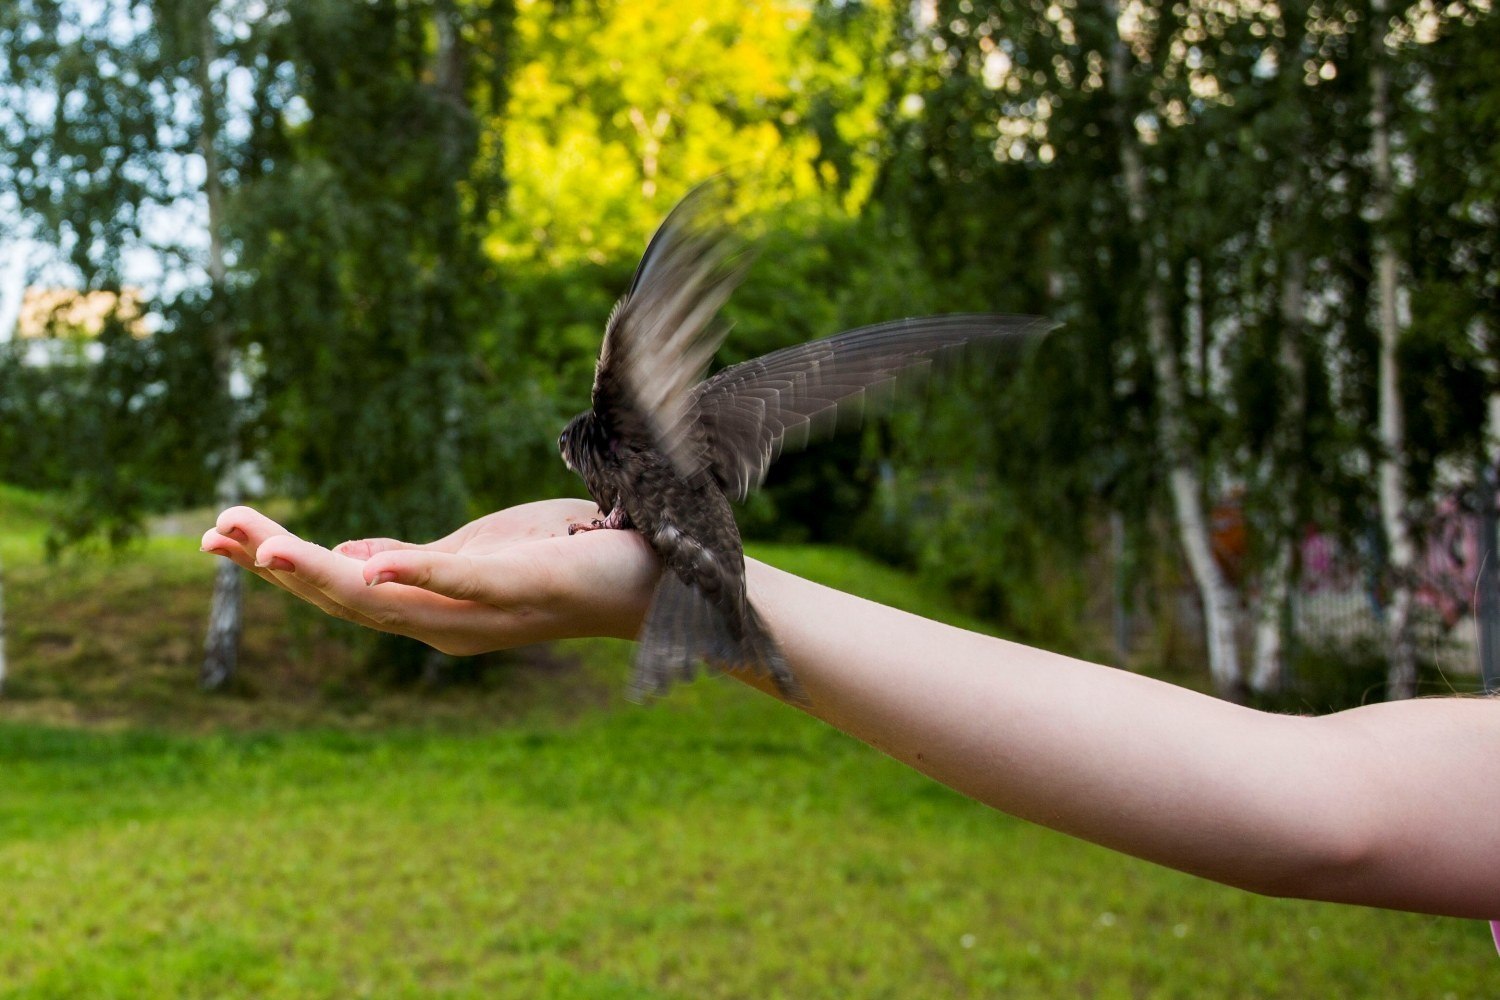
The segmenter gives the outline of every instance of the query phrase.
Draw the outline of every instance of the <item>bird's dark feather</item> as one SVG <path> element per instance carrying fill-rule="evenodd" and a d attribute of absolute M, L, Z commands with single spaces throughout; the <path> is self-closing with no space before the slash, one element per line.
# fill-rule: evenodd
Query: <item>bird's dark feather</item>
<path fill-rule="evenodd" d="M 609 318 L 595 376 L 592 409 L 572 420 L 558 441 L 564 456 L 584 480 L 611 525 L 628 525 L 643 534 L 666 568 L 640 636 L 631 690 L 638 698 L 661 693 L 675 680 L 689 678 L 700 661 L 751 669 L 771 678 L 787 697 L 804 697 L 788 665 L 747 597 L 742 546 L 728 497 L 742 498 L 759 485 L 775 457 L 830 432 L 857 412 L 869 397 L 923 371 L 965 344 L 987 341 L 1003 349 L 1019 347 L 1051 327 L 1033 318 L 990 315 L 954 315 L 890 321 L 774 352 L 702 379 L 727 330 L 716 316 L 749 266 L 746 246 L 722 222 L 727 191 L 723 182 L 711 182 L 689 193 L 653 235 L 628 291 Z"/>
<path fill-rule="evenodd" d="M 607 324 L 593 389 L 594 410 L 633 425 L 619 429 L 628 433 L 644 431 L 676 462 L 691 424 L 687 410 L 691 389 L 702 377 L 727 331 L 716 315 L 745 274 L 750 259 L 745 244 L 721 222 L 726 192 L 723 182 L 710 182 L 692 190 L 673 210 L 650 241 L 627 294 L 619 301 Z"/>
<path fill-rule="evenodd" d="M 782 453 L 802 447 L 838 428 L 846 410 L 861 404 L 870 390 L 923 373 L 934 360 L 968 344 L 986 342 L 1017 350 L 1051 328 L 1051 323 L 1032 317 L 979 314 L 953 314 L 891 321 L 844 332 L 828 338 L 793 346 L 722 370 L 695 388 L 689 417 L 697 423 L 700 457 L 729 495 L 742 500 L 762 483 L 769 467 Z"/>

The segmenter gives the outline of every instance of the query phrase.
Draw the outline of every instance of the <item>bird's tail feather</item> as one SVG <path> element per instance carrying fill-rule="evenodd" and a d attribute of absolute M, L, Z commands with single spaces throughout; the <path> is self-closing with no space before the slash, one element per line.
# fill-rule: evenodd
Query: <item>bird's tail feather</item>
<path fill-rule="evenodd" d="M 630 700 L 643 701 L 666 692 L 673 683 L 693 679 L 701 662 L 711 674 L 727 668 L 749 668 L 772 679 L 783 696 L 802 703 L 807 700 L 784 658 L 759 615 L 746 601 L 740 629 L 701 592 L 668 571 L 658 586 L 639 639 L 629 691 Z"/>

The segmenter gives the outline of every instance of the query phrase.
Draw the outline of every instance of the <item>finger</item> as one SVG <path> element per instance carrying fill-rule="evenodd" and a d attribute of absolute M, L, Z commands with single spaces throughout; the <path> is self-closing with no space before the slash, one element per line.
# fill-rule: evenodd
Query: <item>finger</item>
<path fill-rule="evenodd" d="M 235 540 L 225 535 L 221 534 L 217 528 L 209 528 L 203 535 L 200 541 L 200 550 L 212 554 L 234 558 L 238 556 L 243 558 L 245 554 L 241 545 Z"/>
<path fill-rule="evenodd" d="M 241 568 L 250 572 L 273 585 L 286 589 L 283 583 L 267 570 L 255 565 L 253 558 L 239 543 L 218 533 L 217 529 L 210 529 L 205 533 L 200 550 L 210 554 L 229 559 Z"/>
<path fill-rule="evenodd" d="M 254 557 L 259 547 L 267 538 L 288 534 L 287 529 L 278 523 L 251 507 L 240 505 L 228 508 L 219 514 L 215 527 L 220 534 L 240 543 Z"/>
<path fill-rule="evenodd" d="M 251 507 L 241 505 L 226 509 L 217 519 L 215 531 L 240 546 L 247 559 L 234 560 L 269 582 L 312 604 L 333 617 L 355 620 L 367 625 L 373 624 L 350 615 L 347 609 L 330 600 L 322 591 L 297 576 L 295 563 L 281 553 L 264 551 L 266 541 L 271 539 L 292 540 L 301 545 L 310 545 L 288 532 L 282 525 Z"/>
<path fill-rule="evenodd" d="M 339 599 L 339 591 L 353 592 L 355 586 L 346 580 L 341 588 L 338 579 L 340 570 L 352 575 L 355 583 L 363 583 L 358 576 L 358 562 L 332 553 L 321 547 L 290 534 L 271 535 L 259 544 L 255 558 L 255 569 L 278 585 L 333 617 L 353 621 L 371 628 L 382 628 L 379 623 L 359 609 Z"/>
<path fill-rule="evenodd" d="M 264 566 L 290 565 L 291 569 L 275 571 L 288 587 L 295 587 L 300 595 L 332 614 L 384 631 L 413 635 L 426 641 L 429 633 L 439 630 L 450 631 L 454 626 L 454 602 L 435 594 L 404 587 L 395 587 L 373 590 L 367 586 L 361 570 L 366 563 L 328 550 L 291 535 L 280 535 L 262 542 L 259 558 Z"/>
<path fill-rule="evenodd" d="M 345 541 L 333 547 L 332 551 L 336 554 L 359 560 L 365 560 L 380 552 L 396 549 L 419 548 L 417 544 L 391 538 L 379 537 Z"/>
<path fill-rule="evenodd" d="M 417 597 L 426 599 L 420 618 L 424 631 L 418 636 L 449 653 L 462 655 L 582 634 L 560 618 L 547 553 L 537 552 L 546 544 L 513 547 L 499 554 L 474 557 L 428 549 L 393 550 L 378 554 L 361 567 L 368 593 L 378 596 L 390 594 L 401 599 L 405 610 L 418 606 Z"/>
<path fill-rule="evenodd" d="M 513 549 L 499 555 L 477 558 L 429 549 L 401 549 L 380 553 L 365 562 L 362 568 L 363 581 L 374 590 L 393 583 L 414 587 L 460 602 L 477 602 L 498 607 L 510 605 L 521 595 L 528 595 L 535 602 L 545 601 L 549 585 L 549 575 L 540 561 L 519 554 Z"/>

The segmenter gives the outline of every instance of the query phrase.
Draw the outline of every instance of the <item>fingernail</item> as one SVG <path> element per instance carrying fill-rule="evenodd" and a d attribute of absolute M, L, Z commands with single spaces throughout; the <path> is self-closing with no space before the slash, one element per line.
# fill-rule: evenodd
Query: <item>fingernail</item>
<path fill-rule="evenodd" d="M 246 543 L 248 539 L 246 534 L 240 529 L 236 527 L 231 527 L 227 529 L 216 529 L 222 535 L 241 543 Z"/>
<path fill-rule="evenodd" d="M 367 586 L 373 587 L 379 584 L 393 582 L 397 579 L 397 575 L 394 571 L 388 570 L 384 570 L 377 573 L 374 577 L 367 581 Z"/>
<path fill-rule="evenodd" d="M 283 557 L 273 556 L 268 561 L 256 563 L 263 568 L 279 572 L 295 572 L 295 567 L 291 562 Z"/>

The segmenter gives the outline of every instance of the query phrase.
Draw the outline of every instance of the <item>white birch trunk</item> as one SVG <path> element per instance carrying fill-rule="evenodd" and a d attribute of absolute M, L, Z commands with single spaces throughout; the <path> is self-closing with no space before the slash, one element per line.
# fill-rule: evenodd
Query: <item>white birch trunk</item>
<path fill-rule="evenodd" d="M 1306 375 L 1301 341 L 1306 311 L 1306 254 L 1299 246 L 1287 249 L 1282 264 L 1279 310 L 1282 322 L 1282 337 L 1279 355 L 1280 376 L 1286 383 L 1285 403 L 1278 415 L 1270 449 L 1260 474 L 1263 490 L 1272 482 L 1299 475 L 1298 466 L 1302 459 L 1296 438 L 1306 413 Z M 1297 532 L 1295 495 L 1270 520 L 1272 554 L 1260 574 L 1260 594 L 1255 611 L 1251 689 L 1260 694 L 1279 692 L 1284 682 L 1285 668 L 1287 607 L 1290 596 Z M 1287 182 L 1279 193 L 1285 212 L 1294 212 L 1302 190 L 1298 179 Z"/>
<path fill-rule="evenodd" d="M 1280 690 L 1284 679 L 1285 649 L 1284 626 L 1289 595 L 1292 564 L 1292 544 L 1290 538 L 1278 539 L 1274 555 L 1262 571 L 1260 595 L 1256 608 L 1253 648 L 1253 663 L 1250 681 L 1251 689 L 1260 694 L 1273 693 Z"/>
<path fill-rule="evenodd" d="M 1147 340 L 1159 393 L 1158 437 L 1167 463 L 1177 536 L 1185 554 L 1203 607 L 1210 672 L 1219 695 L 1237 700 L 1243 698 L 1243 682 L 1235 636 L 1238 599 L 1212 555 L 1202 472 L 1186 445 L 1188 438 L 1181 367 L 1170 338 L 1170 319 L 1149 228 L 1146 181 L 1133 120 L 1128 110 L 1127 77 L 1130 59 L 1125 40 L 1119 32 L 1119 12 L 1115 0 L 1105 0 L 1105 8 L 1116 27 L 1110 66 L 1110 89 L 1114 100 L 1128 213 L 1138 238 L 1143 262 Z"/>
<path fill-rule="evenodd" d="M 223 243 L 224 195 L 216 145 L 219 129 L 219 113 L 210 75 L 216 54 L 210 3 L 201 22 L 200 57 L 195 73 L 202 120 L 199 148 L 205 162 L 204 190 L 208 206 L 209 250 L 208 268 L 215 311 L 213 338 L 214 365 L 222 397 L 227 403 L 227 418 L 224 430 L 225 452 L 215 500 L 221 509 L 241 502 L 238 401 L 233 380 L 235 368 L 231 335 L 219 313 L 228 274 Z M 205 642 L 205 654 L 199 682 L 207 690 L 223 686 L 236 672 L 242 621 L 241 576 L 238 567 L 228 560 L 218 561 Z"/>
<path fill-rule="evenodd" d="M 1387 546 L 1387 601 L 1385 622 L 1390 661 L 1387 683 L 1387 698 L 1410 698 L 1416 695 L 1417 673 L 1411 625 L 1414 549 L 1407 519 L 1408 499 L 1404 421 L 1400 395 L 1400 377 L 1397 354 L 1401 333 L 1397 302 L 1399 260 L 1388 231 L 1395 204 L 1391 157 L 1389 74 L 1385 39 L 1388 17 L 1387 0 L 1372 0 L 1373 34 L 1370 76 L 1371 90 L 1371 131 L 1374 202 L 1373 224 L 1376 257 L 1379 349 L 1378 384 L 1378 437 L 1381 448 L 1378 470 L 1379 507 Z"/>

